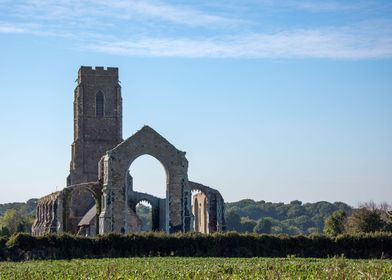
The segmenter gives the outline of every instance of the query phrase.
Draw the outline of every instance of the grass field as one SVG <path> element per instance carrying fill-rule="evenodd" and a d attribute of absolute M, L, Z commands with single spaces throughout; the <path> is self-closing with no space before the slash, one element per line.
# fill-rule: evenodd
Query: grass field
<path fill-rule="evenodd" d="M 392 279 L 392 260 L 350 260 L 342 258 L 322 259 L 311 259 L 289 258 L 280 259 L 266 258 L 239 259 L 209 258 L 181 258 L 177 257 L 157 258 L 148 258 L 108 259 L 69 260 L 55 261 L 32 261 L 16 263 L 8 262 L 0 262 L 0 279 L 105 279 Z"/>

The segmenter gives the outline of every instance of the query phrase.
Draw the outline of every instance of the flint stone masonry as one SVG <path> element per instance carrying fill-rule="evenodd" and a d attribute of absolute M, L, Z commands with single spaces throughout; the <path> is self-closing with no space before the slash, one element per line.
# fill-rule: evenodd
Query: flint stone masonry
<path fill-rule="evenodd" d="M 70 174 L 67 178 L 67 187 L 60 191 L 41 198 L 38 203 L 36 219 L 32 228 L 33 235 L 39 236 L 49 233 L 65 232 L 90 236 L 115 232 L 124 234 L 141 230 L 141 221 L 136 214 L 136 205 L 143 200 L 149 202 L 152 207 L 152 230 L 170 233 L 196 231 L 207 233 L 225 230 L 224 201 L 218 190 L 188 180 L 188 161 L 185 156 L 185 152 L 179 150 L 153 129 L 147 125 L 123 142 L 122 135 L 122 104 L 121 89 L 118 78 L 118 68 L 89 67 L 83 66 L 78 71 L 78 83 L 74 95 L 74 138 L 70 168 Z M 167 175 L 166 198 L 161 198 L 145 193 L 133 191 L 133 179 L 128 170 L 134 161 L 142 155 L 149 155 L 155 158 L 163 165 Z M 192 191 L 200 192 L 193 198 L 198 208 L 197 212 L 192 213 Z"/>
<path fill-rule="evenodd" d="M 72 145 L 72 157 L 70 165 L 70 174 L 67 179 L 67 186 L 83 183 L 96 181 L 98 177 L 97 168 L 97 164 L 102 155 L 108 150 L 114 147 L 122 141 L 122 106 L 121 87 L 119 84 L 118 69 L 98 67 L 94 69 L 82 66 L 78 73 L 77 86 L 74 93 L 74 141 Z M 97 100 L 100 93 L 103 97 L 103 116 L 97 114 Z"/>
<path fill-rule="evenodd" d="M 32 226 L 33 232 L 34 235 L 41 236 L 48 233 L 55 233 L 63 230 L 62 229 L 61 220 L 58 219 L 62 217 L 62 192 L 56 192 L 43 197 L 38 201 L 36 211 L 36 218 Z"/>
<path fill-rule="evenodd" d="M 129 231 L 125 222 L 128 218 L 124 214 L 124 209 L 129 207 L 129 200 L 133 201 L 134 192 L 127 193 L 123 190 L 126 183 L 127 171 L 135 159 L 142 155 L 149 154 L 161 162 L 167 174 L 167 186 L 166 211 L 168 214 L 164 227 L 168 232 L 185 231 L 190 231 L 190 224 L 185 222 L 191 218 L 184 213 L 191 213 L 191 193 L 189 188 L 187 175 L 188 163 L 184 152 L 178 150 L 164 138 L 151 128 L 145 125 L 141 130 L 123 142 L 113 149 L 107 152 L 100 164 L 102 165 L 103 172 L 101 180 L 103 181 L 103 201 L 105 202 L 100 216 L 100 233 L 106 233 L 111 231 L 128 233 Z M 113 198 L 118 202 L 116 203 L 111 203 Z"/>

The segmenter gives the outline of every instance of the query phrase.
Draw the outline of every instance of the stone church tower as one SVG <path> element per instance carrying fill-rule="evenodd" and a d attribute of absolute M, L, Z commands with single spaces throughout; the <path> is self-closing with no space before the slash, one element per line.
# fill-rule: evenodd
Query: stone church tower
<path fill-rule="evenodd" d="M 74 93 L 74 140 L 72 146 L 72 157 L 70 165 L 70 173 L 67 179 L 67 187 L 61 190 L 40 198 L 37 204 L 36 218 L 32 227 L 32 235 L 41 236 L 48 233 L 68 232 L 74 234 L 92 236 L 111 233 L 128 233 L 141 230 L 141 221 L 136 211 L 138 205 L 142 200 L 151 204 L 151 230 L 160 230 L 168 233 L 196 231 L 207 233 L 225 230 L 224 199 L 216 189 L 188 180 L 188 161 L 183 151 L 179 150 L 151 127 L 145 126 L 124 141 L 122 137 L 122 105 L 121 88 L 119 84 L 118 68 L 88 67 L 82 66 L 78 72 L 77 86 Z M 140 155 L 151 155 L 163 165 L 167 176 L 165 197 L 156 197 L 147 193 L 134 191 L 129 171 L 130 166 Z M 200 193 L 193 199 L 195 206 L 192 214 L 192 192 Z"/>
<path fill-rule="evenodd" d="M 67 179 L 67 186 L 89 182 L 94 182 L 98 180 L 98 162 L 105 152 L 113 148 L 123 141 L 122 136 L 122 107 L 121 86 L 119 85 L 118 68 L 109 68 L 97 67 L 95 68 L 82 66 L 79 70 L 77 80 L 78 84 L 74 93 L 74 141 L 72 145 L 72 157 L 70 165 L 70 173 Z"/>

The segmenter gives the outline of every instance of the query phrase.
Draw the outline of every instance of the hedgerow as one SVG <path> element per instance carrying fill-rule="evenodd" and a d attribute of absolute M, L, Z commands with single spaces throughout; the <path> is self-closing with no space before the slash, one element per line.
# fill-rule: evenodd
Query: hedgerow
<path fill-rule="evenodd" d="M 343 235 L 333 238 L 321 235 L 303 236 L 244 234 L 229 232 L 204 235 L 193 233 L 183 233 L 171 235 L 160 233 L 143 233 L 124 235 L 110 234 L 94 238 L 82 237 L 67 234 L 49 235 L 41 237 L 34 237 L 30 235 L 21 233 L 12 236 L 8 239 L 0 238 L 0 260 L 11 260 L 15 261 L 37 259 L 103 258 L 120 257 L 163 256 L 208 257 L 284 257 L 288 256 L 321 258 L 337 256 L 344 256 L 348 258 L 392 258 L 392 233 L 365 234 L 359 235 Z"/>

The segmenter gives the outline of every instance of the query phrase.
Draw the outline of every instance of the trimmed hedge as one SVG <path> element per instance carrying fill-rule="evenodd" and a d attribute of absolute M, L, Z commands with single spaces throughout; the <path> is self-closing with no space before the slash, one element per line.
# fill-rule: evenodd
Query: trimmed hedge
<path fill-rule="evenodd" d="M 154 233 L 123 235 L 112 234 L 93 238 L 80 237 L 66 234 L 37 237 L 20 233 L 12 236 L 8 239 L 0 238 L 0 260 L 9 260 L 16 261 L 37 259 L 101 258 L 120 257 L 163 256 L 210 257 L 284 257 L 293 255 L 299 257 L 323 258 L 343 255 L 348 258 L 392 258 L 392 234 L 384 233 L 356 235 L 342 235 L 335 238 L 331 238 L 321 235 L 303 236 L 241 234 L 233 232 L 222 234 L 203 235 L 194 233 L 167 235 L 163 233 Z"/>

